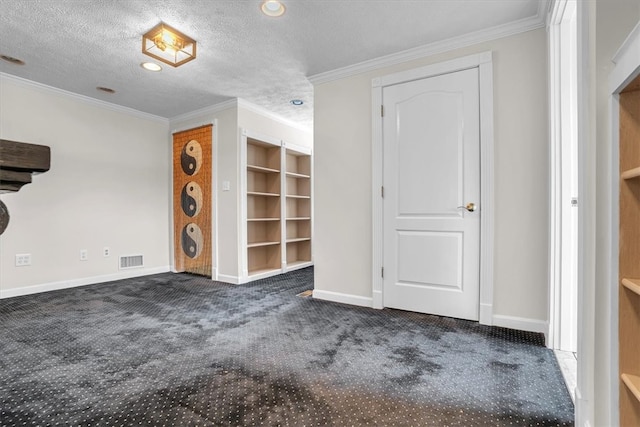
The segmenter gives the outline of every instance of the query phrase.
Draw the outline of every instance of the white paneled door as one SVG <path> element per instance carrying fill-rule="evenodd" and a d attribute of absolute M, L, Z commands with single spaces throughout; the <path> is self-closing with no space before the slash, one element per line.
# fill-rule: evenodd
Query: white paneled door
<path fill-rule="evenodd" d="M 387 307 L 478 321 L 479 307 L 480 188 L 480 149 L 478 68 L 466 70 L 385 87 L 382 94 L 384 109 L 383 125 L 384 243 L 384 276 L 383 303 Z"/>

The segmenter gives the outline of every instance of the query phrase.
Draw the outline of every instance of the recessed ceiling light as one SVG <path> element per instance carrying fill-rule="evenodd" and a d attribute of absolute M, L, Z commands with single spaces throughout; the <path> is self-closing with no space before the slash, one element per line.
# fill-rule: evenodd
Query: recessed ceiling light
<path fill-rule="evenodd" d="M 162 67 L 158 64 L 151 62 L 144 62 L 140 64 L 142 68 L 143 68 L 149 71 L 155 71 L 153 72 L 161 71 L 162 69 Z"/>
<path fill-rule="evenodd" d="M 96 89 L 103 92 L 111 94 L 114 94 L 116 91 L 113 89 L 106 87 L 104 87 L 98 86 Z"/>
<path fill-rule="evenodd" d="M 25 62 L 22 60 L 17 58 L 2 54 L 0 57 L 1 59 L 11 63 L 15 65 L 25 65 Z"/>
<path fill-rule="evenodd" d="M 261 4 L 261 9 L 264 14 L 271 17 L 278 17 L 284 14 L 286 9 L 283 3 L 277 0 L 266 0 Z"/>
<path fill-rule="evenodd" d="M 290 103 L 295 106 L 300 106 L 304 104 L 304 101 L 299 99 L 293 99 L 295 100 L 291 100 Z"/>

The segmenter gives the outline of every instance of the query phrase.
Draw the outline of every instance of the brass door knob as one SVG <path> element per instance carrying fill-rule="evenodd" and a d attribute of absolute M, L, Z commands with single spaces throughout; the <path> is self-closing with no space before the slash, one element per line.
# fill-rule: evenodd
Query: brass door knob
<path fill-rule="evenodd" d="M 469 203 L 465 206 L 459 206 L 458 209 L 465 209 L 470 212 L 474 212 L 476 210 L 476 206 L 475 203 Z"/>

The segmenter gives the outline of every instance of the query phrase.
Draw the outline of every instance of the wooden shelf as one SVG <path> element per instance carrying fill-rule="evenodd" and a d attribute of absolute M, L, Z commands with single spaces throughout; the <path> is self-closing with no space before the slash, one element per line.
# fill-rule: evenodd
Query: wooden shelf
<path fill-rule="evenodd" d="M 634 90 L 627 92 L 626 90 L 619 94 L 619 121 L 618 125 L 619 137 L 619 169 L 620 173 L 619 204 L 618 275 L 620 279 L 618 299 L 618 362 L 620 378 L 619 391 L 620 426 L 640 426 L 640 244 L 640 196 L 637 185 L 640 181 L 640 91 Z"/>
<path fill-rule="evenodd" d="M 298 268 L 302 268 L 311 265 L 311 261 L 307 260 L 297 260 L 295 261 L 287 262 L 286 269 L 290 270 Z"/>
<path fill-rule="evenodd" d="M 288 177 L 306 179 L 304 178 L 309 179 L 310 177 L 310 175 L 293 172 L 286 172 L 286 176 Z"/>
<path fill-rule="evenodd" d="M 250 196 L 257 196 L 276 197 L 280 197 L 280 194 L 274 193 L 255 192 L 251 191 L 247 191 L 247 195 Z"/>
<path fill-rule="evenodd" d="M 622 285 L 633 292 L 639 295 L 640 295 L 640 279 L 633 279 L 623 278 L 622 281 Z"/>
<path fill-rule="evenodd" d="M 300 238 L 294 238 L 288 239 L 287 238 L 286 243 L 293 243 L 298 242 L 309 241 L 312 239 L 309 237 L 304 237 Z"/>
<path fill-rule="evenodd" d="M 307 153 L 305 147 L 287 148 L 283 142 L 275 138 L 251 136 L 251 132 L 244 130 L 243 134 L 245 138 L 241 150 L 243 157 L 241 161 L 243 176 L 239 187 L 245 190 L 242 198 L 246 231 L 240 250 L 244 252 L 244 261 L 242 282 L 251 281 L 294 269 L 302 268 L 312 265 L 311 229 L 312 205 L 312 161 L 310 149 Z"/>
<path fill-rule="evenodd" d="M 621 377 L 622 380 L 626 386 L 633 394 L 640 404 L 640 376 L 633 375 L 627 374 L 622 374 Z"/>
<path fill-rule="evenodd" d="M 249 243 L 247 244 L 247 248 L 252 248 L 269 246 L 278 245 L 282 242 L 279 241 L 268 241 L 264 242 L 257 242 Z"/>
<path fill-rule="evenodd" d="M 624 180 L 629 180 L 637 178 L 640 178 L 640 167 L 638 167 L 622 172 L 621 177 Z"/>
<path fill-rule="evenodd" d="M 253 269 L 248 271 L 249 276 L 256 276 L 261 275 L 267 273 L 271 273 L 275 271 L 279 271 L 280 269 L 279 268 L 263 267 L 264 268 L 259 268 Z"/>
<path fill-rule="evenodd" d="M 280 173 L 280 170 L 254 165 L 247 165 L 247 170 L 249 171 L 263 173 Z"/>

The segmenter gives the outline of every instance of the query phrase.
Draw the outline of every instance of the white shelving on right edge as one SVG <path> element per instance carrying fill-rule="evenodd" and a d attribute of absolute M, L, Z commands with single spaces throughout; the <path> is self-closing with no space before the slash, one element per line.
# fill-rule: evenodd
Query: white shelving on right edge
<path fill-rule="evenodd" d="M 285 222 L 284 229 L 286 246 L 285 250 L 286 258 L 285 270 L 289 271 L 309 266 L 313 264 L 312 249 L 312 214 L 313 210 L 312 201 L 312 157 L 310 149 L 285 143 L 284 148 L 284 162 L 286 166 L 285 179 L 285 201 L 284 212 Z"/>

